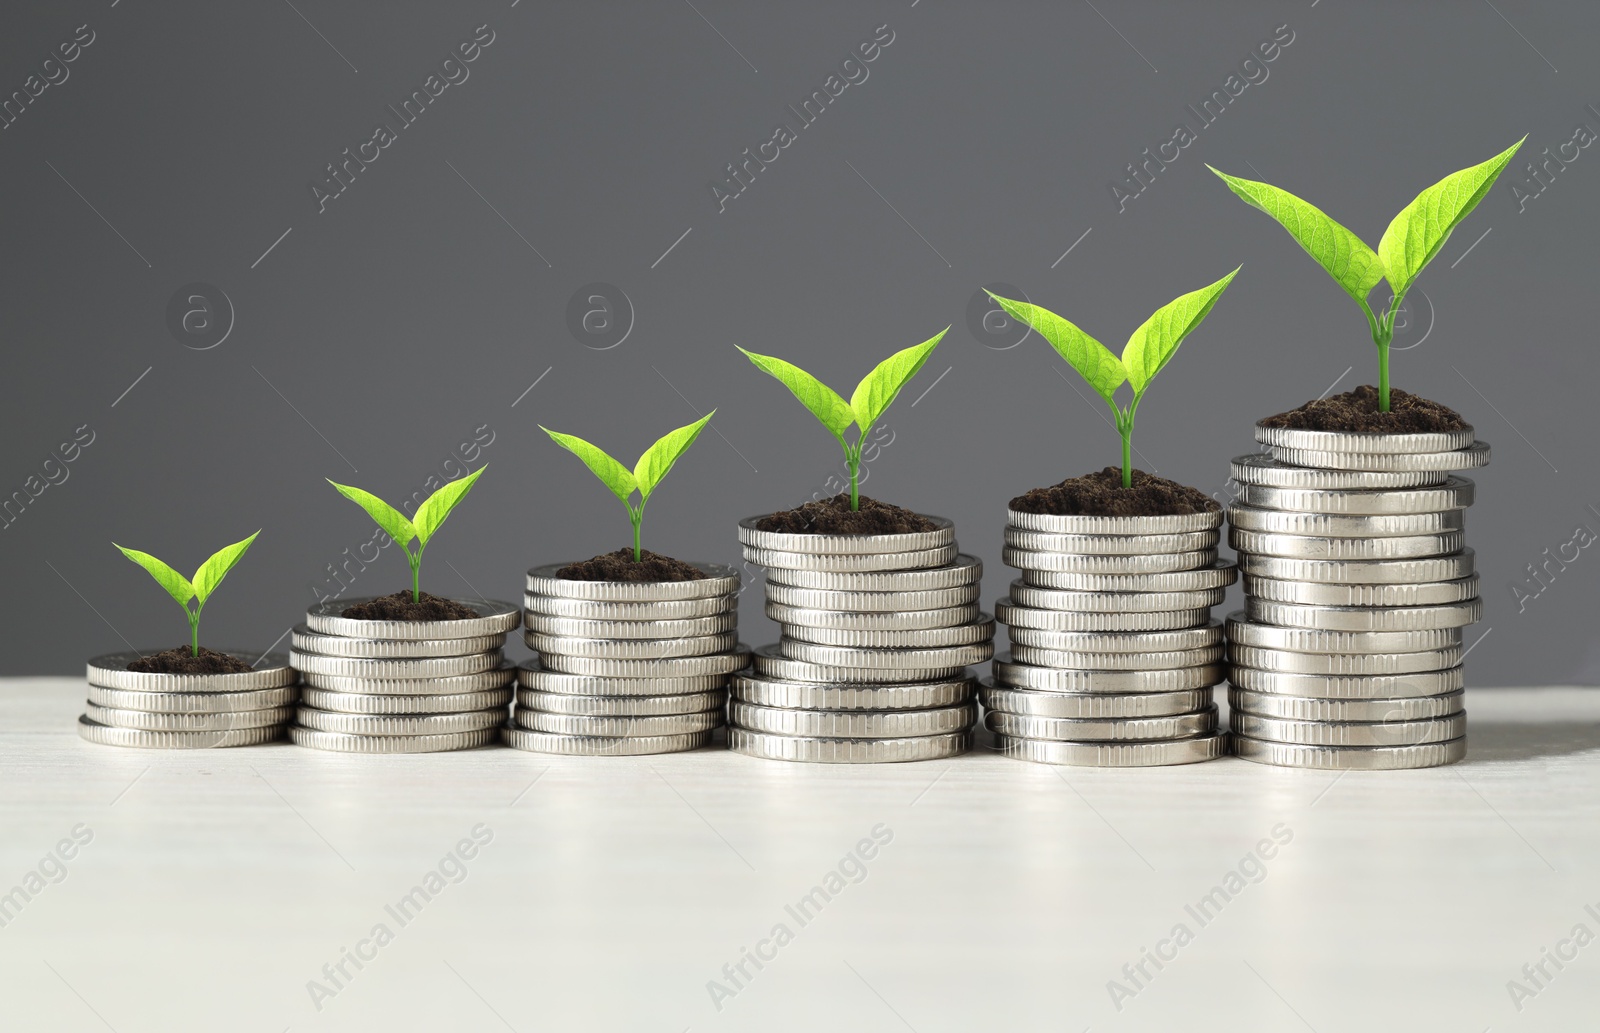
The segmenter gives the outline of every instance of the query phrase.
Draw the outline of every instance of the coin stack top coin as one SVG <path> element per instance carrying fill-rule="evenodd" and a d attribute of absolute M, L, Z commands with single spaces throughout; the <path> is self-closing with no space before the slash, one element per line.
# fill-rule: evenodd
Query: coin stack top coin
<path fill-rule="evenodd" d="M 1231 470 L 1241 494 L 1229 511 L 1230 543 L 1239 551 L 1246 607 L 1228 618 L 1230 723 L 1236 752 L 1246 759 L 1279 765 L 1339 769 L 1413 768 L 1452 763 L 1466 755 L 1462 629 L 1482 617 L 1473 555 L 1464 540 L 1464 511 L 1474 500 L 1474 484 L 1455 473 L 1487 464 L 1489 449 L 1469 427 L 1439 432 L 1407 433 L 1347 432 L 1256 426 L 1256 437 L 1264 452 L 1234 459 Z"/>
<path fill-rule="evenodd" d="M 252 745 L 280 738 L 291 716 L 298 696 L 296 673 L 281 653 L 262 654 L 249 671 L 226 673 L 147 673 L 130 670 L 128 665 L 142 658 L 136 651 L 97 656 L 87 663 L 88 699 L 77 726 L 81 737 L 97 744 L 162 749 L 195 749 Z"/>
<path fill-rule="evenodd" d="M 504 637 L 517 624 L 519 609 L 507 602 L 457 600 L 476 614 L 472 617 L 434 620 L 368 619 L 342 616 L 344 611 L 369 599 L 322 602 L 308 612 L 306 622 L 293 629 L 291 659 L 307 686 L 288 735 L 298 745 L 327 751 L 372 754 L 443 752 L 480 747 L 496 740 L 512 695 L 513 667 L 503 659 Z"/>

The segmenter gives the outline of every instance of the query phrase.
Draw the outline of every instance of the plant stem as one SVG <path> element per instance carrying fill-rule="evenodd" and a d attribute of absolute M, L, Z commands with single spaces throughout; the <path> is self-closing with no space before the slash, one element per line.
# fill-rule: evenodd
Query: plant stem
<path fill-rule="evenodd" d="M 1385 412 L 1390 412 L 1390 340 L 1380 340 L 1378 344 L 1380 382 L 1379 386 L 1380 400 L 1380 411 Z"/>
<path fill-rule="evenodd" d="M 413 602 L 420 602 L 420 594 L 419 581 L 421 554 L 420 549 L 414 556 L 408 553 L 408 562 L 410 566 L 412 577 L 412 590 Z"/>
<path fill-rule="evenodd" d="M 188 617 L 191 630 L 191 656 L 198 657 L 198 628 L 200 615 L 198 611 L 188 613 Z"/>
<path fill-rule="evenodd" d="M 859 511 L 859 492 L 858 488 L 859 474 L 859 452 L 850 454 L 847 458 L 851 477 L 851 511 Z"/>
<path fill-rule="evenodd" d="M 1130 426 L 1121 432 L 1122 448 L 1122 487 L 1127 488 L 1132 487 L 1131 446 L 1131 436 L 1132 428 Z"/>
<path fill-rule="evenodd" d="M 642 560 L 641 541 L 641 533 L 642 513 L 632 521 L 634 562 L 638 562 Z"/>

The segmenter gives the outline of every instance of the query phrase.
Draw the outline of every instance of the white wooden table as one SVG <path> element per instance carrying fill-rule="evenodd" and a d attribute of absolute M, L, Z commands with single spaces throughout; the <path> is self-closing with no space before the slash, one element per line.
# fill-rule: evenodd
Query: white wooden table
<path fill-rule="evenodd" d="M 1600 1013 L 1600 944 L 1569 941 L 1578 924 L 1600 938 L 1600 690 L 1469 690 L 1471 757 L 1461 766 L 1417 772 L 1333 774 L 1261 767 L 1232 759 L 1190 767 L 1123 771 L 1043 768 L 982 751 L 948 763 L 824 768 L 757 761 L 719 751 L 653 758 L 578 760 L 496 749 L 429 757 L 351 758 L 282 745 L 189 754 L 95 747 L 76 738 L 81 680 L 31 679 L 0 682 L 0 891 L 32 885 L 31 899 L 0 900 L 0 1029 L 24 1031 L 543 1030 L 1011 1030 L 1448 1031 L 1593 1029 Z M 433 871 L 436 893 L 393 911 Z M 1545 949 L 1572 957 L 1533 975 Z"/>

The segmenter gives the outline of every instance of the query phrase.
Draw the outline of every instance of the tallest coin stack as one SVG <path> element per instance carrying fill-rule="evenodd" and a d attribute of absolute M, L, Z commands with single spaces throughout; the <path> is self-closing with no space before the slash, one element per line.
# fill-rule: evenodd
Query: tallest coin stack
<path fill-rule="evenodd" d="M 1462 629 L 1482 616 L 1472 550 L 1464 544 L 1464 509 L 1473 502 L 1474 483 L 1453 473 L 1487 464 L 1490 446 L 1476 440 L 1472 428 L 1418 433 L 1345 432 L 1258 426 L 1255 433 L 1265 452 L 1235 458 L 1231 469 L 1241 493 L 1229 512 L 1230 542 L 1238 552 L 1247 607 L 1228 618 L 1231 724 L 1238 756 L 1265 763 L 1333 769 L 1426 767 L 1456 762 L 1466 755 Z"/>

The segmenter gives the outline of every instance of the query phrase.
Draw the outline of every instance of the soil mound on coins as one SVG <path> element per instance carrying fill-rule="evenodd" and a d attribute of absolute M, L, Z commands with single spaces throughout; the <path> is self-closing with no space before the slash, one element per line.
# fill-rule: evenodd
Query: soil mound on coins
<path fill-rule="evenodd" d="M 635 561 L 632 548 L 623 548 L 612 552 L 600 554 L 588 560 L 566 565 L 557 571 L 557 577 L 570 580 L 635 582 L 673 582 L 706 579 L 708 575 L 690 563 L 642 549 L 640 559 Z"/>
<path fill-rule="evenodd" d="M 392 620 L 418 622 L 425 621 L 474 619 L 480 615 L 470 607 L 456 601 L 421 592 L 417 600 L 413 600 L 411 590 L 402 591 L 348 607 L 339 614 L 345 618 L 367 620 Z"/>
<path fill-rule="evenodd" d="M 200 647 L 198 656 L 193 655 L 189 645 L 184 645 L 141 658 L 127 664 L 127 670 L 142 673 L 185 674 L 220 674 L 245 672 L 251 670 L 250 665 L 232 655 Z"/>
<path fill-rule="evenodd" d="M 1009 508 L 1018 512 L 1054 515 L 1126 516 L 1176 515 L 1219 511 L 1220 504 L 1196 489 L 1137 469 L 1132 471 L 1132 487 L 1123 488 L 1121 467 L 1108 466 L 1101 471 L 1065 480 L 1053 486 L 1034 489 L 1011 500 Z"/>
<path fill-rule="evenodd" d="M 1443 405 L 1397 388 L 1391 388 L 1391 411 L 1380 412 L 1378 388 L 1369 385 L 1363 385 L 1348 392 L 1308 402 L 1293 410 L 1267 417 L 1259 422 L 1266 427 L 1329 431 L 1408 433 L 1457 430 L 1468 426 L 1459 413 Z"/>
<path fill-rule="evenodd" d="M 930 532 L 938 528 L 934 522 L 915 512 L 863 496 L 858 497 L 859 509 L 851 511 L 849 493 L 841 493 L 831 497 L 806 503 L 793 509 L 774 513 L 762 518 L 756 525 L 759 530 L 766 532 L 817 534 L 872 535 Z"/>

